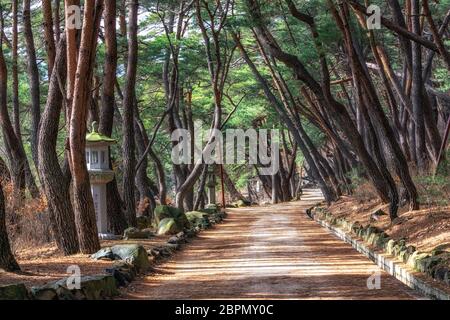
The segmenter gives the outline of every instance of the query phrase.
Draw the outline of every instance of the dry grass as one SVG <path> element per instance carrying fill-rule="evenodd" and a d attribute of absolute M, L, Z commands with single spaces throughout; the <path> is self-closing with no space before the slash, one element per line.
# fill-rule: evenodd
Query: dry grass
<path fill-rule="evenodd" d="M 449 190 L 450 181 L 440 180 L 433 182 L 429 179 L 423 179 L 417 178 L 416 181 L 422 181 L 417 184 L 421 200 L 428 199 L 421 202 L 421 210 L 415 211 L 409 211 L 404 207 L 399 209 L 399 217 L 393 224 L 387 215 L 381 216 L 378 221 L 371 221 L 371 214 L 379 209 L 388 214 L 388 205 L 383 205 L 376 197 L 373 188 L 368 184 L 362 184 L 355 190 L 355 194 L 351 197 L 343 197 L 329 208 L 330 212 L 339 217 L 344 217 L 351 221 L 358 221 L 363 224 L 369 223 L 382 229 L 388 233 L 393 239 L 405 239 L 408 244 L 416 246 L 418 250 L 425 251 L 430 251 L 438 245 L 450 243 L 450 206 L 448 203 L 450 196 Z"/>

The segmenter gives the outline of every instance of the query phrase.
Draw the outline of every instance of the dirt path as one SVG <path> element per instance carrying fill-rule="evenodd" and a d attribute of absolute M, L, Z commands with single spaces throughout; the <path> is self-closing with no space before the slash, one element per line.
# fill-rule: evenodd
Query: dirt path
<path fill-rule="evenodd" d="M 365 257 L 343 242 L 333 236 L 305 215 L 304 210 L 317 201 L 318 193 L 309 192 L 301 201 L 265 207 L 234 209 L 230 210 L 226 222 L 204 232 L 170 260 L 158 266 L 158 273 L 137 280 L 127 289 L 124 298 L 133 299 L 409 299 L 420 298 L 415 292 L 384 272 L 381 272 L 381 290 L 367 290 L 367 278 L 380 269 Z"/>

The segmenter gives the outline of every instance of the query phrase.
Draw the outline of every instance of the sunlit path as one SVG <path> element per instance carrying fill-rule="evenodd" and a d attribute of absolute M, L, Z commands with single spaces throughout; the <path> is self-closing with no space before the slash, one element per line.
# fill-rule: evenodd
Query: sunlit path
<path fill-rule="evenodd" d="M 136 281 L 126 293 L 126 298 L 139 299 L 313 299 L 408 299 L 419 298 L 414 291 L 382 271 L 381 290 L 367 290 L 367 278 L 380 269 L 373 263 L 346 244 L 334 237 L 305 215 L 304 210 L 319 199 L 320 195 L 312 190 L 308 190 L 301 201 L 281 204 L 273 206 L 236 209 L 231 209 L 225 223 L 203 232 L 181 252 L 174 256 L 172 260 L 158 266 L 159 273 Z"/>

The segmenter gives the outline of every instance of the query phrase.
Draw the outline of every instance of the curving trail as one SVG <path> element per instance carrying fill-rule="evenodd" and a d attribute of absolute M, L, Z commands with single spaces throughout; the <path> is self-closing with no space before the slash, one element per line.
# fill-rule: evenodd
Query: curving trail
<path fill-rule="evenodd" d="M 203 232 L 180 252 L 167 261 L 157 267 L 157 273 L 138 279 L 127 290 L 122 298 L 131 299 L 416 299 L 421 297 L 397 280 L 381 270 L 374 264 L 347 244 L 336 238 L 305 215 L 305 209 L 320 200 L 320 194 L 313 190 L 308 190 L 301 201 L 268 206 L 237 209 L 229 209 L 229 214 L 225 222 L 212 229 Z M 367 290 L 367 278 L 377 271 L 381 271 L 381 290 Z"/>

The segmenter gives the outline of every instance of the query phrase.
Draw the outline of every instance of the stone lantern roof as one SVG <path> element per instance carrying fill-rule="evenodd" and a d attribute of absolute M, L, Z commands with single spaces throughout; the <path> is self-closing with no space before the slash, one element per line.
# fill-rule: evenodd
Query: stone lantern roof
<path fill-rule="evenodd" d="M 96 121 L 92 122 L 92 127 L 91 132 L 86 135 L 86 146 L 103 145 L 109 145 L 114 144 L 118 141 L 114 139 L 104 135 L 98 133 L 98 124 Z"/>

